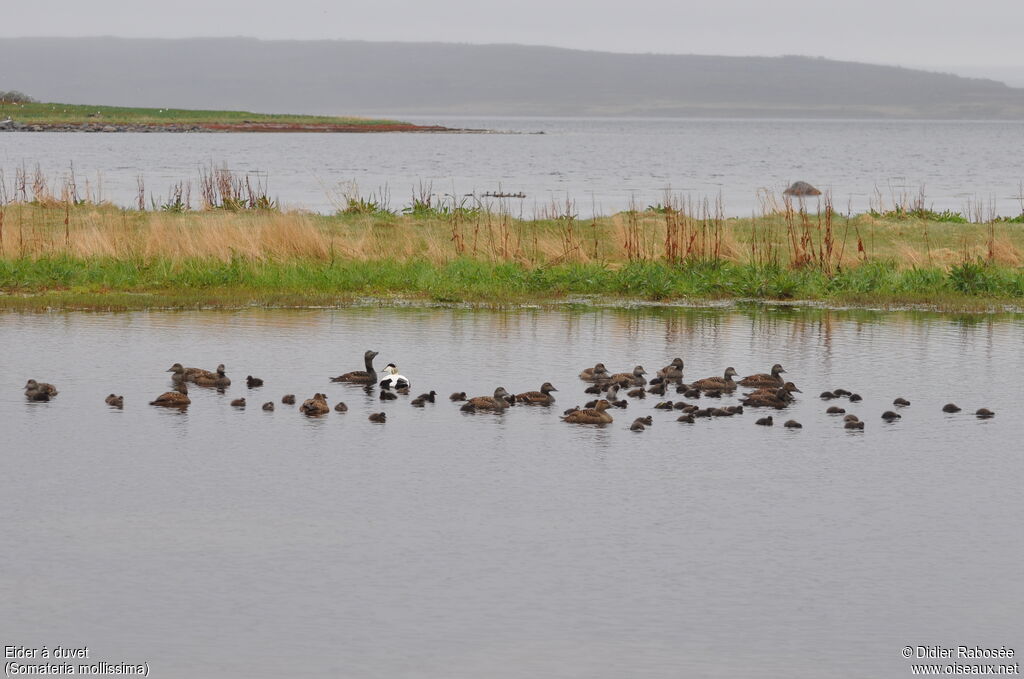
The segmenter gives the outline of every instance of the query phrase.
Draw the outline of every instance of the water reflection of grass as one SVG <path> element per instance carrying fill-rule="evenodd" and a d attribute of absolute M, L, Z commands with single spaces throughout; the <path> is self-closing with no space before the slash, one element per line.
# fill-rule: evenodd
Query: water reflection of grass
<path fill-rule="evenodd" d="M 458 213 L 446 216 L 341 215 L 332 217 L 268 210 L 144 211 L 59 201 L 0 205 L 0 287 L 6 307 L 70 306 L 117 307 L 262 304 L 333 304 L 361 296 L 406 296 L 445 302 L 511 303 L 587 295 L 660 301 L 682 299 L 804 299 L 866 305 L 924 303 L 949 308 L 977 308 L 1024 299 L 1024 268 L 1020 267 L 1024 228 L 1016 225 L 888 222 L 866 215 L 819 228 L 808 215 L 775 214 L 753 219 L 719 219 L 682 224 L 661 213 L 628 213 L 578 224 L 569 217 L 523 221 L 500 213 Z"/>

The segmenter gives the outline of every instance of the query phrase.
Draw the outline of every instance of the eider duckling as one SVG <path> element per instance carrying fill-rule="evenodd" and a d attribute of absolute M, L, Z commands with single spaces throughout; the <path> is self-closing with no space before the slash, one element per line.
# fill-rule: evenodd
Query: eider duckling
<path fill-rule="evenodd" d="M 666 386 L 664 382 L 649 387 L 646 391 L 651 394 L 661 396 L 665 395 L 666 390 Z"/>
<path fill-rule="evenodd" d="M 695 381 L 690 386 L 706 392 L 710 390 L 725 391 L 731 391 L 735 389 L 737 383 L 732 380 L 732 377 L 739 375 L 733 367 L 728 367 L 725 371 L 723 377 L 714 376 Z"/>
<path fill-rule="evenodd" d="M 960 412 L 962 409 L 953 403 L 948 403 L 942 407 L 942 411 L 948 413 L 953 413 Z"/>
<path fill-rule="evenodd" d="M 466 392 L 456 392 L 449 395 L 449 400 L 454 402 L 465 401 L 466 399 Z"/>
<path fill-rule="evenodd" d="M 161 395 L 148 404 L 155 406 L 186 408 L 191 402 L 187 394 L 188 392 L 187 386 L 185 381 L 181 381 L 176 386 L 174 391 L 167 392 Z"/>
<path fill-rule="evenodd" d="M 975 415 L 980 419 L 986 419 L 994 417 L 995 413 L 987 408 L 981 408 L 976 411 Z"/>
<path fill-rule="evenodd" d="M 576 405 L 578 406 L 571 407 L 562 412 L 566 416 L 574 412 L 581 410 L 580 406 Z M 595 403 L 596 405 L 596 400 Z"/>
<path fill-rule="evenodd" d="M 349 383 L 373 385 L 377 383 L 377 373 L 373 366 L 373 360 L 379 353 L 368 349 L 364 354 L 364 358 L 365 370 L 348 372 L 336 377 L 330 378 L 332 382 L 344 382 Z"/>
<path fill-rule="evenodd" d="M 421 394 L 411 401 L 411 404 L 415 406 L 422 407 L 426 402 L 435 403 L 436 391 L 432 390 L 429 392 Z"/>
<path fill-rule="evenodd" d="M 299 412 L 307 416 L 320 416 L 329 412 L 326 394 L 320 393 L 316 393 L 313 397 L 304 401 L 299 407 Z"/>
<path fill-rule="evenodd" d="M 230 406 L 243 409 L 246 407 L 246 398 L 239 398 L 231 401 Z"/>
<path fill-rule="evenodd" d="M 721 398 L 723 394 L 722 390 L 715 388 L 716 389 L 711 389 L 704 392 L 705 397 L 712 398 Z"/>
<path fill-rule="evenodd" d="M 624 409 L 628 407 L 628 402 L 624 399 L 619 399 L 621 400 L 610 401 L 611 405 L 616 408 Z"/>
<path fill-rule="evenodd" d="M 735 413 L 727 408 L 714 408 L 710 410 L 713 417 L 726 417 L 733 416 Z"/>
<path fill-rule="evenodd" d="M 646 427 L 643 418 L 636 418 L 630 426 L 630 431 L 644 431 Z"/>
<path fill-rule="evenodd" d="M 617 373 L 611 376 L 608 380 L 613 384 L 617 384 L 621 386 L 626 386 L 643 387 L 648 381 L 643 377 L 647 373 L 641 365 L 637 365 L 631 373 Z"/>
<path fill-rule="evenodd" d="M 378 413 L 373 413 L 368 416 L 369 421 L 373 423 L 386 423 L 386 415 L 383 411 Z"/>
<path fill-rule="evenodd" d="M 826 411 L 827 414 L 845 414 L 845 409 L 837 406 L 830 406 Z"/>
<path fill-rule="evenodd" d="M 556 399 L 550 393 L 557 390 L 550 382 L 546 382 L 541 385 L 539 391 L 531 391 L 522 393 L 515 395 L 515 400 L 522 403 L 534 405 L 550 405 L 554 403 Z"/>
<path fill-rule="evenodd" d="M 788 420 L 782 425 L 786 428 L 795 428 L 797 429 L 802 428 L 802 424 L 795 420 Z"/>
<path fill-rule="evenodd" d="M 784 380 L 779 376 L 783 373 L 786 372 L 780 364 L 774 364 L 769 373 L 761 373 L 748 376 L 738 381 L 739 385 L 747 387 L 778 387 L 784 385 Z"/>
<path fill-rule="evenodd" d="M 863 400 L 862 396 L 856 393 L 853 393 L 848 396 L 850 402 L 859 402 Z"/>
<path fill-rule="evenodd" d="M 627 396 L 634 398 L 643 399 L 646 397 L 646 393 L 643 387 L 638 387 L 627 392 Z"/>
<path fill-rule="evenodd" d="M 511 406 L 506 399 L 510 395 L 504 388 L 499 386 L 494 392 L 493 396 L 480 396 L 469 399 L 460 409 L 466 412 L 474 412 L 478 410 L 493 411 L 499 412 Z"/>
<path fill-rule="evenodd" d="M 691 423 L 691 424 L 695 422 L 694 414 L 690 413 L 679 416 L 676 421 L 678 422 Z"/>
<path fill-rule="evenodd" d="M 755 421 L 755 425 L 766 426 L 773 426 L 774 422 L 772 416 L 767 416 L 759 419 Z"/>
<path fill-rule="evenodd" d="M 853 414 L 848 414 L 843 417 L 845 422 L 854 421 L 859 421 L 859 417 L 857 415 Z"/>
<path fill-rule="evenodd" d="M 607 389 L 608 385 L 607 383 L 596 383 L 584 389 L 584 393 L 594 395 L 599 394 L 603 392 Z"/>
<path fill-rule="evenodd" d="M 731 406 L 726 406 L 726 410 L 728 410 L 734 414 L 744 414 L 744 407 L 741 405 L 733 405 Z"/>
<path fill-rule="evenodd" d="M 832 391 L 833 396 L 838 398 L 839 397 L 849 396 L 853 392 L 841 388 L 837 388 Z"/>
<path fill-rule="evenodd" d="M 825 391 L 820 394 L 819 398 L 823 400 L 830 400 L 836 398 L 835 394 L 830 391 Z"/>
<path fill-rule="evenodd" d="M 273 411 L 275 410 L 275 406 L 274 402 L 270 401 L 268 401 L 262 405 L 262 410 L 267 411 Z"/>
<path fill-rule="evenodd" d="M 696 410 L 691 413 L 695 417 L 712 417 L 713 409 L 709 408 L 705 408 Z"/>
<path fill-rule="evenodd" d="M 383 401 L 386 400 L 395 400 L 399 397 L 394 393 L 385 389 L 382 389 L 379 395 L 379 400 Z"/>
<path fill-rule="evenodd" d="M 33 379 L 27 381 L 25 388 L 25 395 L 29 400 L 40 401 L 48 401 L 57 395 L 58 391 L 52 384 L 39 382 Z"/>
<path fill-rule="evenodd" d="M 657 371 L 657 376 L 667 381 L 674 381 L 678 382 L 682 380 L 684 375 L 683 374 L 684 363 L 682 359 L 677 357 L 668 365 Z"/>
<path fill-rule="evenodd" d="M 902 416 L 892 411 L 886 411 L 882 413 L 881 418 L 886 421 L 891 422 L 901 418 Z"/>
<path fill-rule="evenodd" d="M 859 420 L 855 421 L 849 421 L 845 422 L 844 427 L 845 429 L 858 430 L 864 430 L 864 422 Z"/>
<path fill-rule="evenodd" d="M 604 363 L 598 363 L 592 368 L 585 368 L 579 375 L 579 379 L 586 381 L 598 381 L 608 379 L 609 375 Z"/>
<path fill-rule="evenodd" d="M 282 397 L 282 404 L 289 405 L 294 405 L 296 401 L 296 398 L 294 394 L 288 394 Z"/>
<path fill-rule="evenodd" d="M 106 397 L 105 402 L 107 405 L 119 408 L 123 408 L 123 396 L 119 396 L 112 393 Z"/>
<path fill-rule="evenodd" d="M 893 405 L 899 407 L 905 407 L 910 405 L 910 401 L 905 399 L 900 396 L 893 401 Z"/>
<path fill-rule="evenodd" d="M 347 403 L 340 401 L 333 407 L 335 412 L 343 413 L 348 411 Z"/>
<path fill-rule="evenodd" d="M 614 419 L 605 411 L 611 406 L 607 400 L 603 399 L 597 403 L 593 409 L 576 410 L 566 415 L 562 418 L 564 422 L 583 424 L 606 424 L 611 423 Z"/>
<path fill-rule="evenodd" d="M 702 393 L 699 388 L 688 387 L 683 393 L 684 397 L 690 399 L 697 399 L 701 398 Z"/>
<path fill-rule="evenodd" d="M 379 382 L 379 386 L 385 389 L 408 389 L 411 385 L 410 381 L 404 376 L 399 374 L 395 364 L 389 363 L 384 370 L 385 377 Z"/>
<path fill-rule="evenodd" d="M 666 401 L 657 403 L 654 407 L 655 409 L 672 410 L 674 406 L 673 401 Z"/>
<path fill-rule="evenodd" d="M 195 375 L 192 381 L 199 386 L 215 387 L 221 389 L 225 388 L 231 384 L 231 380 L 226 376 L 224 363 L 216 367 L 216 372 L 212 374 L 204 371 L 204 373 Z"/>
<path fill-rule="evenodd" d="M 250 389 L 263 386 L 264 382 L 263 379 L 255 377 L 248 375 L 246 379 L 247 387 Z"/>

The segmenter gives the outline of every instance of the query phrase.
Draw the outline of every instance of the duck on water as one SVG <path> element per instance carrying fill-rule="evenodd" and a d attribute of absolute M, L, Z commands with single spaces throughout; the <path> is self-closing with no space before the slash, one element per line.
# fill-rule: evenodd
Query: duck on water
<path fill-rule="evenodd" d="M 368 349 L 364 354 L 364 358 L 365 370 L 348 372 L 336 377 L 330 378 L 332 382 L 342 382 L 373 385 L 377 383 L 378 379 L 378 375 L 373 366 L 373 360 L 379 353 Z"/>

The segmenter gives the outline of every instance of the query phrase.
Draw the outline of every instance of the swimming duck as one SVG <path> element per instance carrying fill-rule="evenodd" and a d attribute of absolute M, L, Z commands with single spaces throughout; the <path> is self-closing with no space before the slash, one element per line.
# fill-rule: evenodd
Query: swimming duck
<path fill-rule="evenodd" d="M 465 401 L 466 399 L 466 392 L 457 392 L 450 394 L 449 399 L 454 402 Z"/>
<path fill-rule="evenodd" d="M 654 407 L 655 409 L 672 410 L 674 406 L 673 401 L 666 401 L 657 403 Z"/>
<path fill-rule="evenodd" d="M 837 406 L 830 406 L 826 411 L 827 414 L 845 414 L 845 409 Z"/>
<path fill-rule="evenodd" d="M 706 392 L 710 390 L 723 391 L 731 391 L 735 389 L 737 383 L 732 380 L 732 377 L 739 375 L 733 367 L 728 367 L 725 371 L 723 377 L 710 377 L 695 381 L 690 386 Z"/>
<path fill-rule="evenodd" d="M 123 396 L 119 396 L 112 393 L 106 397 L 105 402 L 108 405 L 119 408 L 123 408 Z"/>
<path fill-rule="evenodd" d="M 607 400 L 603 399 L 598 401 L 594 408 L 590 409 L 576 410 L 564 416 L 562 420 L 569 423 L 588 424 L 606 424 L 611 423 L 614 419 L 605 411 L 611 406 Z"/>
<path fill-rule="evenodd" d="M 288 394 L 282 397 L 282 404 L 289 405 L 294 405 L 296 401 L 296 398 L 294 394 Z"/>
<path fill-rule="evenodd" d="M 347 405 L 343 402 L 339 402 L 335 405 L 334 409 L 336 412 L 343 413 L 348 411 Z"/>
<path fill-rule="evenodd" d="M 395 400 L 399 397 L 395 394 L 385 389 L 382 389 L 379 395 L 379 400 L 383 401 L 386 400 Z"/>
<path fill-rule="evenodd" d="M 901 418 L 902 416 L 892 411 L 886 411 L 882 413 L 881 418 L 884 420 L 891 422 Z"/>
<path fill-rule="evenodd" d="M 637 365 L 631 373 L 618 373 L 611 376 L 608 380 L 613 384 L 617 384 L 623 386 L 632 386 L 641 387 L 646 384 L 647 380 L 643 377 L 646 373 L 642 366 Z"/>
<path fill-rule="evenodd" d="M 692 413 L 682 415 L 676 419 L 677 422 L 691 423 L 691 424 L 695 422 L 694 414 Z"/>
<path fill-rule="evenodd" d="M 773 387 L 761 387 L 744 395 L 747 397 L 755 397 L 763 395 L 776 396 L 788 402 L 794 401 L 793 393 L 803 393 L 791 382 L 786 382 L 782 385 Z"/>
<path fill-rule="evenodd" d="M 942 411 L 948 413 L 953 413 L 960 412 L 962 409 L 953 403 L 948 403 L 942 407 Z"/>
<path fill-rule="evenodd" d="M 859 421 L 859 417 L 857 415 L 853 414 L 848 414 L 844 416 L 844 422 L 855 421 Z"/>
<path fill-rule="evenodd" d="M 175 363 L 166 371 L 173 373 L 172 377 L 172 381 L 177 382 L 194 382 L 197 375 L 204 375 L 208 377 L 213 377 L 214 373 L 204 369 L 192 367 L 186 368 L 180 363 Z"/>
<path fill-rule="evenodd" d="M 764 387 L 783 386 L 784 380 L 779 376 L 785 371 L 780 364 L 774 364 L 771 369 L 770 374 L 762 373 L 748 376 L 738 381 L 738 385 L 749 387 Z"/>
<path fill-rule="evenodd" d="M 249 375 L 246 379 L 247 387 L 250 389 L 263 386 L 264 382 L 263 379 L 255 377 Z"/>
<path fill-rule="evenodd" d="M 231 401 L 230 405 L 237 408 L 244 409 L 246 406 L 246 398 L 239 398 Z"/>
<path fill-rule="evenodd" d="M 369 421 L 373 423 L 386 423 L 386 415 L 383 411 L 378 413 L 373 413 L 368 416 Z"/>
<path fill-rule="evenodd" d="M 683 378 L 683 373 L 684 363 L 682 359 L 677 357 L 668 365 L 657 371 L 657 376 L 667 381 L 681 381 Z"/>
<path fill-rule="evenodd" d="M 515 395 L 515 401 L 526 404 L 543 405 L 549 405 L 555 402 L 555 398 L 550 393 L 558 390 L 549 382 L 544 382 L 541 386 L 539 391 L 531 391 L 522 393 Z"/>
<path fill-rule="evenodd" d="M 630 431 L 644 431 L 646 427 L 643 421 L 643 418 L 637 418 L 630 426 Z"/>
<path fill-rule="evenodd" d="M 429 392 L 418 395 L 417 399 L 422 400 L 426 402 L 435 403 L 437 392 L 433 390 Z"/>
<path fill-rule="evenodd" d="M 787 428 L 802 428 L 802 424 L 795 420 L 787 420 L 783 426 Z"/>
<path fill-rule="evenodd" d="M 634 398 L 642 399 L 646 397 L 646 393 L 643 387 L 638 387 L 628 391 L 627 396 Z"/>
<path fill-rule="evenodd" d="M 175 391 L 165 392 L 148 404 L 156 406 L 183 408 L 187 407 L 191 403 L 188 393 L 186 381 L 182 381 L 175 386 Z"/>
<path fill-rule="evenodd" d="M 607 383 L 596 383 L 584 389 L 584 393 L 589 394 L 595 395 L 601 393 L 607 389 L 608 385 Z"/>
<path fill-rule="evenodd" d="M 467 412 L 475 412 L 476 410 L 495 411 L 502 411 L 510 406 L 509 402 L 505 399 L 511 395 L 506 391 L 504 387 L 498 387 L 494 392 L 493 396 L 480 396 L 469 399 L 460 409 Z"/>
<path fill-rule="evenodd" d="M 25 395 L 29 400 L 38 401 L 48 401 L 58 394 L 58 390 L 51 384 L 38 382 L 33 379 L 27 381 L 25 388 Z"/>
<path fill-rule="evenodd" d="M 408 389 L 411 384 L 407 378 L 399 374 L 397 368 L 394 363 L 389 363 L 384 370 L 385 377 L 379 382 L 379 386 L 385 389 Z"/>
<path fill-rule="evenodd" d="M 231 380 L 226 376 L 224 363 L 217 366 L 215 373 L 203 372 L 194 376 L 192 381 L 199 386 L 212 387 L 223 389 L 231 385 Z"/>
<path fill-rule="evenodd" d="M 332 382 L 343 382 L 372 385 L 376 384 L 378 375 L 373 366 L 373 360 L 379 353 L 368 349 L 364 354 L 365 371 L 353 371 L 345 373 L 339 376 L 330 378 Z"/>
<path fill-rule="evenodd" d="M 862 396 L 856 393 L 851 393 L 853 394 L 849 394 L 848 398 L 850 402 L 859 402 L 863 400 Z"/>
<path fill-rule="evenodd" d="M 833 396 L 839 398 L 837 397 L 849 396 L 853 392 L 841 388 L 837 388 L 832 391 Z"/>
<path fill-rule="evenodd" d="M 262 405 L 262 409 L 265 411 L 273 411 L 275 410 L 275 406 L 274 402 L 270 401 L 267 402 Z"/>
<path fill-rule="evenodd" d="M 823 400 L 830 400 L 836 398 L 835 394 L 830 391 L 823 391 L 819 397 Z"/>
<path fill-rule="evenodd" d="M 318 416 L 323 415 L 329 412 L 326 394 L 320 393 L 316 393 L 313 397 L 304 401 L 299 407 L 299 411 L 307 416 Z"/>
<path fill-rule="evenodd" d="M 759 419 L 755 421 L 755 425 L 766 426 L 773 426 L 774 422 L 772 416 L 768 416 Z"/>
<path fill-rule="evenodd" d="M 893 402 L 893 405 L 899 407 L 905 407 L 910 405 L 910 401 L 898 396 Z"/>
<path fill-rule="evenodd" d="M 607 369 L 603 363 L 598 363 L 592 368 L 585 368 L 579 375 L 579 379 L 586 381 L 599 381 L 607 379 L 609 376 Z"/>
<path fill-rule="evenodd" d="M 741 404 L 752 407 L 772 407 L 778 409 L 784 408 L 793 400 L 789 392 L 784 388 L 781 387 L 772 391 L 765 390 L 761 390 L 751 393 L 741 400 Z"/>
<path fill-rule="evenodd" d="M 980 419 L 986 419 L 994 417 L 995 413 L 987 408 L 981 408 L 976 411 L 976 416 Z"/>
<path fill-rule="evenodd" d="M 646 392 L 652 394 L 659 396 L 665 395 L 666 390 L 666 386 L 664 382 L 663 382 L 650 387 L 646 390 Z"/>
<path fill-rule="evenodd" d="M 845 429 L 858 430 L 863 430 L 865 427 L 864 422 L 858 420 L 856 421 L 849 421 L 845 422 L 844 427 Z"/>

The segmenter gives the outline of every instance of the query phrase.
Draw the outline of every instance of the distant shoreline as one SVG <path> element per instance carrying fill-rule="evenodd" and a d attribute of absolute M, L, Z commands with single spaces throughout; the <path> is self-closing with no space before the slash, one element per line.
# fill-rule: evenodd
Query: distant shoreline
<path fill-rule="evenodd" d="M 438 133 L 461 134 L 488 134 L 489 130 L 481 129 L 453 128 L 437 125 L 419 125 L 407 123 L 328 124 L 273 123 L 196 123 L 184 124 L 172 123 L 166 124 L 148 123 L 115 124 L 93 123 L 25 123 L 12 120 L 6 124 L 0 119 L 0 132 L 133 133 Z"/>

